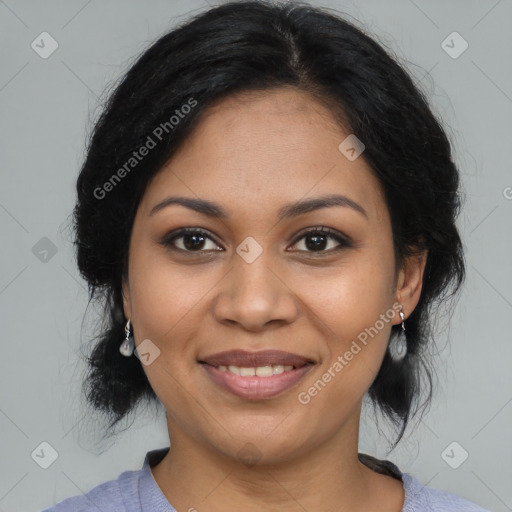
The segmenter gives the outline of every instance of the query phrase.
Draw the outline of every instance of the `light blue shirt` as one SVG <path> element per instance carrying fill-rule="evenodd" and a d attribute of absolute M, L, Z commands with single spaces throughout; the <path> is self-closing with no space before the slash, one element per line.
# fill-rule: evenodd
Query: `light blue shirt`
<path fill-rule="evenodd" d="M 67 498 L 54 506 L 40 512 L 177 512 L 167 499 L 158 486 L 152 475 L 150 468 L 158 463 L 168 453 L 169 447 L 147 452 L 142 468 L 138 470 L 125 471 L 119 475 L 117 479 L 108 481 L 98 485 L 84 495 Z M 418 480 L 406 473 L 401 473 L 405 494 L 405 501 L 401 512 L 489 512 L 489 511 L 463 498 L 446 492 L 423 486 Z"/>

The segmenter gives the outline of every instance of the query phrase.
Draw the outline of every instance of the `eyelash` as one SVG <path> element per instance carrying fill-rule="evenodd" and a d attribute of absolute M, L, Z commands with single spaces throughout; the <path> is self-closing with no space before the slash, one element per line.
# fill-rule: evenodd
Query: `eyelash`
<path fill-rule="evenodd" d="M 307 231 L 300 234 L 295 239 L 292 245 L 296 245 L 300 241 L 308 236 L 315 235 L 327 235 L 341 245 L 337 248 L 326 251 L 313 251 L 301 250 L 300 253 L 309 253 L 315 257 L 333 254 L 343 249 L 353 247 L 353 244 L 349 238 L 340 234 L 333 230 L 324 226 L 312 227 Z M 180 252 L 193 254 L 195 253 L 199 254 L 213 251 L 211 250 L 206 250 L 191 251 L 174 247 L 174 241 L 186 235 L 201 235 L 217 244 L 207 231 L 200 228 L 182 228 L 176 232 L 166 235 L 159 244 L 171 250 Z"/>

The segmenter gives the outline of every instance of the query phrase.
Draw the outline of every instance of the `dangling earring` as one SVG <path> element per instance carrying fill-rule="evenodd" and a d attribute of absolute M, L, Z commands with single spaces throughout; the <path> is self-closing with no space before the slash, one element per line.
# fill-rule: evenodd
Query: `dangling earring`
<path fill-rule="evenodd" d="M 402 360 L 405 356 L 407 352 L 407 341 L 405 332 L 404 315 L 402 311 L 399 312 L 402 322 L 402 331 L 399 335 L 394 337 L 389 344 L 388 350 L 393 361 L 398 362 Z"/>
<path fill-rule="evenodd" d="M 120 353 L 124 356 L 128 357 L 132 356 L 134 349 L 134 338 L 130 334 L 130 320 L 128 320 L 125 329 L 125 333 L 126 337 L 123 341 L 120 346 Z"/>

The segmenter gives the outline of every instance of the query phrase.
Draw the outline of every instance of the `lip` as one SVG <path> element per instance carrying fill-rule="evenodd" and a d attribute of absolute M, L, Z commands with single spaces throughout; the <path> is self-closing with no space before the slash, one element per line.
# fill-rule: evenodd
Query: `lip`
<path fill-rule="evenodd" d="M 300 367 L 278 374 L 267 377 L 249 376 L 244 377 L 227 371 L 221 371 L 218 368 L 207 363 L 202 363 L 201 366 L 212 381 L 223 389 L 238 397 L 250 400 L 258 400 L 272 398 L 288 390 L 294 386 L 313 368 L 314 364 L 306 364 Z"/>
<path fill-rule="evenodd" d="M 232 350 L 218 353 L 199 359 L 199 363 L 206 363 L 212 366 L 217 367 L 221 365 L 227 366 L 232 365 L 245 368 L 272 365 L 294 366 L 298 368 L 311 363 L 316 363 L 311 359 L 300 355 L 278 350 L 264 350 L 256 352 L 252 352 L 240 350 Z"/>

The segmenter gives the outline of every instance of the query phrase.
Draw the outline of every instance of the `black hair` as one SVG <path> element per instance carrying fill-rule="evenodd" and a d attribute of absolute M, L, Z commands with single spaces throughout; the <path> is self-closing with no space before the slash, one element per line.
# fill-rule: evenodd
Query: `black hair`
<path fill-rule="evenodd" d="M 326 8 L 314 7 L 305 2 L 232 1 L 207 9 L 164 35 L 142 53 L 114 89 L 95 124 L 77 182 L 77 201 L 73 214 L 78 268 L 88 284 L 89 301 L 102 301 L 103 323 L 87 361 L 88 371 L 82 389 L 90 406 L 108 416 L 110 430 L 143 399 L 158 401 L 137 357 L 125 358 L 119 351 L 126 321 L 123 314 L 121 281 L 127 276 L 129 243 L 136 210 L 150 181 L 186 139 L 210 105 L 235 94 L 290 86 L 305 92 L 329 108 L 335 120 L 355 134 L 366 146 L 362 156 L 380 182 L 390 214 L 397 267 L 409 256 L 426 249 L 428 254 L 419 302 L 406 321 L 408 351 L 403 361 L 395 362 L 387 352 L 367 395 L 398 430 L 397 445 L 411 417 L 432 400 L 432 369 L 426 349 L 433 340 L 429 320 L 435 307 L 456 294 L 465 278 L 465 265 L 462 244 L 455 222 L 460 209 L 459 173 L 453 160 L 449 140 L 423 94 L 398 60 L 362 30 Z M 155 146 L 142 158 L 136 158 L 133 153 L 152 142 Z M 401 326 L 393 326 L 390 339 L 399 334 Z M 421 405 L 418 398 L 425 390 L 427 397 Z"/>

